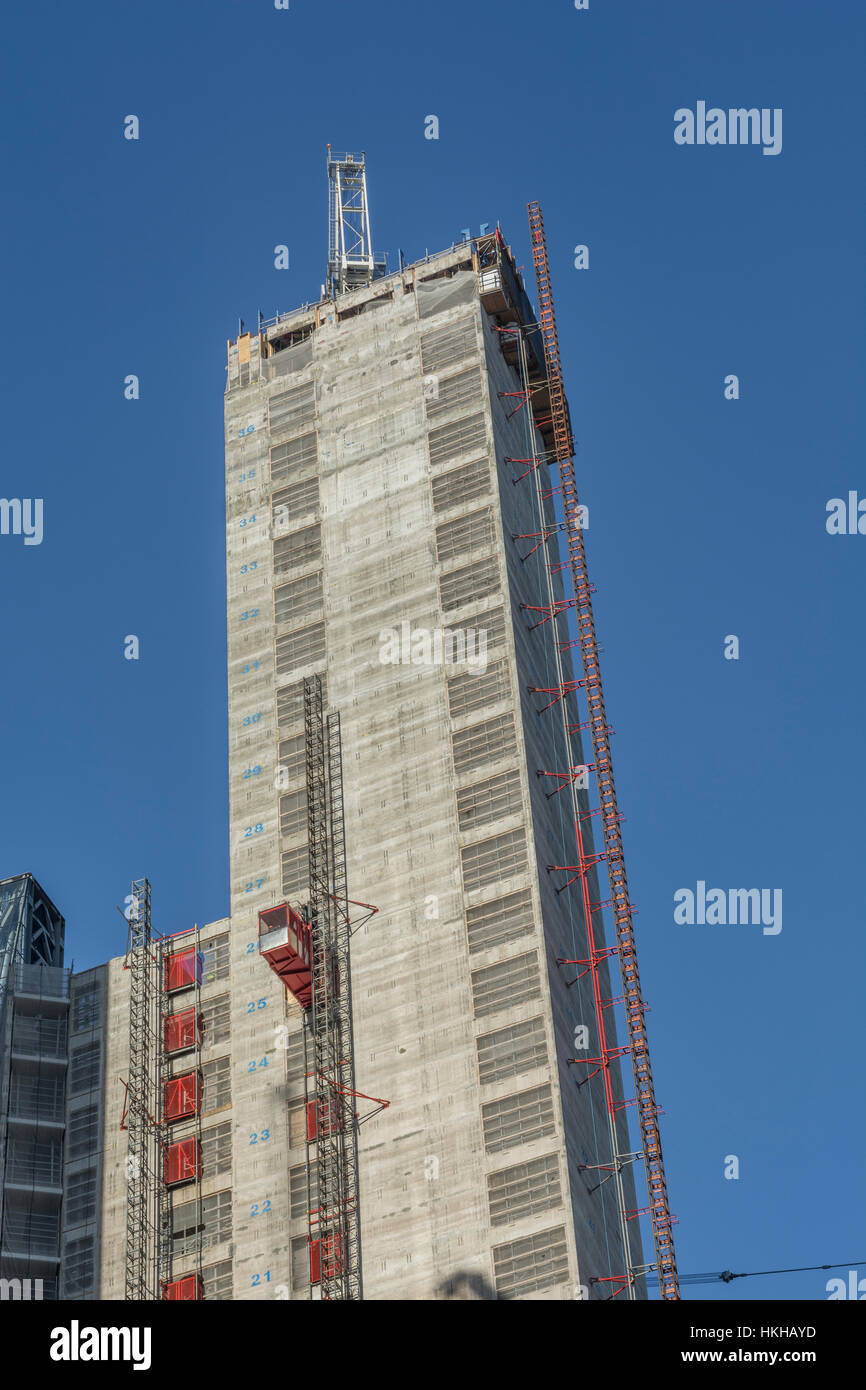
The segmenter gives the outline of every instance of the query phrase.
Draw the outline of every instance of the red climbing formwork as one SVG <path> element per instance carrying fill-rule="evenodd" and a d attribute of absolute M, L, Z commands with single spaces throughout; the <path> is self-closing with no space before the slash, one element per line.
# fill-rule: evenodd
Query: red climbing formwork
<path fill-rule="evenodd" d="M 171 993 L 192 987 L 200 983 L 200 959 L 197 951 L 193 948 L 164 956 L 164 985 L 166 992 Z"/>
<path fill-rule="evenodd" d="M 150 914 L 150 886 L 146 879 L 134 881 L 125 969 L 130 969 L 130 1065 L 121 1127 L 129 1130 L 128 1170 L 136 1177 L 127 1184 L 126 1261 L 125 1295 L 128 1300 L 203 1301 L 202 1241 L 192 1253 L 185 1246 L 182 1253 L 187 1272 L 178 1276 L 173 1264 L 180 1254 L 173 1241 L 172 1191 L 201 1210 L 203 1170 L 201 1116 L 204 1095 L 201 1050 L 203 1023 L 200 994 L 203 958 L 198 926 L 165 937 L 154 934 Z"/>
<path fill-rule="evenodd" d="M 164 1181 L 167 1186 L 173 1186 L 193 1180 L 201 1175 L 201 1147 L 197 1137 L 193 1136 L 167 1146 L 164 1155 Z"/>
<path fill-rule="evenodd" d="M 193 1071 L 167 1080 L 163 1084 L 163 1119 L 169 1122 L 189 1118 L 199 1113 L 201 1101 L 201 1079 L 198 1072 Z"/>
<path fill-rule="evenodd" d="M 306 1010 L 310 1007 L 312 1000 L 312 933 L 310 925 L 304 922 L 294 909 L 286 903 L 259 913 L 259 951 L 290 992 Z"/>
<path fill-rule="evenodd" d="M 165 1016 L 163 1020 L 164 1048 L 167 1055 L 196 1047 L 200 1039 L 199 1019 L 195 1008 L 191 1008 L 177 1014 Z"/>

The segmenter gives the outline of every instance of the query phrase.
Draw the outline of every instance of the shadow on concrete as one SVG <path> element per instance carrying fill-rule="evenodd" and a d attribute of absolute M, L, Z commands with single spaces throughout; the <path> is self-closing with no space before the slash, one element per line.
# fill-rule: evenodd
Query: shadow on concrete
<path fill-rule="evenodd" d="M 481 1274 L 466 1271 L 456 1273 L 438 1286 L 437 1292 L 440 1298 L 454 1300 L 498 1301 L 498 1296 L 492 1285 Z"/>

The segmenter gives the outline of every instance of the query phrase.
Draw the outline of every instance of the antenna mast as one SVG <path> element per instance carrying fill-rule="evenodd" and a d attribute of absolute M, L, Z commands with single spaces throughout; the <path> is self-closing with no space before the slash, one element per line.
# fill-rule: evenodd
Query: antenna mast
<path fill-rule="evenodd" d="M 384 257 L 378 258 L 373 254 L 365 166 L 365 153 L 334 154 L 328 144 L 327 149 L 327 166 L 329 185 L 329 248 L 326 293 L 331 299 L 356 288 L 369 285 L 387 272 Z"/>

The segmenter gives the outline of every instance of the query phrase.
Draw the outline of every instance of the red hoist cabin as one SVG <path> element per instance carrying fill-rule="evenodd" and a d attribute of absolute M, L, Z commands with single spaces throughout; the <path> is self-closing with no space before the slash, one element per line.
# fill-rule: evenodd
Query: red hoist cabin
<path fill-rule="evenodd" d="M 259 951 L 290 992 L 306 1010 L 310 1007 L 312 1000 L 312 930 L 287 903 L 259 913 Z"/>

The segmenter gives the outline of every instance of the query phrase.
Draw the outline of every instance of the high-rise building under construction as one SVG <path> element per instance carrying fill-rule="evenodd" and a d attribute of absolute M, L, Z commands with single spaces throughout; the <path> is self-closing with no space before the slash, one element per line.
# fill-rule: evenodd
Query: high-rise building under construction
<path fill-rule="evenodd" d="M 72 980 L 90 1003 L 91 1031 L 72 1045 L 92 1058 L 90 1107 L 101 1157 L 87 1223 L 65 1233 L 76 1271 L 60 1288 L 67 1298 L 645 1298 L 645 1272 L 655 1264 L 664 1297 L 676 1297 L 675 1271 L 604 714 L 570 458 L 571 435 L 558 361 L 539 209 L 530 220 L 541 302 L 536 314 L 499 228 L 389 274 L 372 249 L 363 156 L 328 154 L 331 231 L 327 282 L 320 301 L 265 322 L 229 343 L 225 397 L 231 898 L 229 919 L 183 932 L 151 908 L 147 881 L 132 885 L 127 956 Z M 650 1215 L 656 1259 L 642 1255 L 639 1214 Z M 647 1168 L 649 1207 L 635 1196 L 636 1167 Z M 632 1062 L 636 1096 L 626 1100 L 620 1058 Z M 628 1107 L 637 1109 L 642 1141 L 630 1139 Z M 611 945 L 600 923 L 613 915 Z"/>
<path fill-rule="evenodd" d="M 389 1105 L 359 1099 L 358 1164 L 364 1297 L 436 1299 L 466 1289 L 509 1297 L 605 1296 L 596 1280 L 642 1266 L 635 1220 L 626 1255 L 612 1171 L 603 1068 L 568 1061 L 598 1053 L 590 972 L 557 963 L 590 957 L 579 893 L 549 869 L 579 863 L 569 791 L 580 745 L 549 473 L 550 449 L 531 409 L 546 370 L 538 322 L 499 230 L 386 276 L 371 249 L 362 160 L 331 156 L 331 250 L 327 296 L 229 344 L 226 424 L 230 767 L 232 854 L 231 949 L 236 992 L 247 981 L 233 1070 L 250 1136 L 265 1129 L 290 1156 L 281 1194 L 247 1179 L 250 1208 L 270 1199 L 265 1243 L 273 1276 L 283 1281 L 304 1201 L 294 1204 L 291 1108 L 300 1090 L 297 1072 L 287 1089 L 272 1047 L 275 995 L 255 951 L 259 912 L 285 900 L 303 904 L 310 894 L 303 681 L 321 675 L 326 707 L 340 714 L 347 894 L 379 909 L 351 937 L 355 1088 Z M 259 1253 L 237 1269 L 241 1289 L 262 1271 Z M 629 1212 L 637 1208 L 628 1164 L 617 1174 Z M 289 1031 L 289 1056 L 300 1054 L 300 1008 Z M 606 1066 L 616 1102 L 622 1098 L 618 1061 Z M 620 1155 L 629 1152 L 623 1111 L 617 1107 Z"/>

